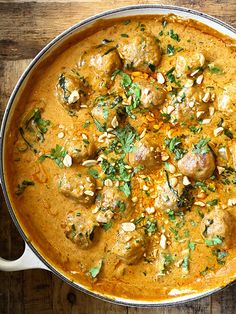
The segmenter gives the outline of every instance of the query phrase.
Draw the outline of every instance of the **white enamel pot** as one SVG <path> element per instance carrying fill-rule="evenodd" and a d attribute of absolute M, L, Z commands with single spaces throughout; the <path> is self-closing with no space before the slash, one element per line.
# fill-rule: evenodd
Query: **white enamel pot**
<path fill-rule="evenodd" d="M 0 137 L 0 167 L 1 183 L 6 202 L 11 216 L 16 226 L 25 242 L 25 250 L 22 256 L 18 259 L 14 261 L 8 261 L 0 258 L 0 270 L 5 271 L 16 271 L 29 269 L 40 268 L 52 272 L 64 281 L 74 287 L 88 294 L 103 300 L 121 305 L 141 307 L 151 307 L 177 305 L 181 303 L 198 299 L 219 291 L 226 287 L 220 287 L 199 293 L 190 293 L 184 296 L 174 295 L 172 299 L 168 299 L 159 301 L 141 301 L 121 298 L 117 298 L 111 295 L 105 295 L 92 291 L 88 288 L 78 283 L 73 282 L 47 261 L 47 256 L 39 252 L 34 244 L 29 241 L 24 231 L 23 227 L 17 219 L 10 202 L 6 187 L 4 173 L 4 166 L 3 149 L 9 120 L 14 109 L 15 103 L 25 86 L 30 75 L 36 66 L 46 58 L 64 41 L 72 36 L 90 28 L 92 24 L 100 20 L 118 18 L 139 15 L 157 15 L 174 14 L 183 18 L 196 20 L 236 40 L 236 30 L 231 26 L 213 17 L 190 9 L 173 6 L 161 5 L 152 4 L 154 5 L 141 5 L 129 6 L 108 11 L 101 13 L 80 22 L 62 33 L 54 39 L 43 49 L 39 53 L 28 66 L 16 85 L 12 93 L 6 108 L 2 123 Z M 234 283 L 232 281 L 230 285 Z"/>

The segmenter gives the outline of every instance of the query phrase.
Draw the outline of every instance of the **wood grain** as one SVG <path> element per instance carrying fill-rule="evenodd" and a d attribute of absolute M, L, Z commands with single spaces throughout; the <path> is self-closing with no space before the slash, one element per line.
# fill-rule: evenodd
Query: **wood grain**
<path fill-rule="evenodd" d="M 7 101 L 16 82 L 30 61 L 43 46 L 62 31 L 85 18 L 94 14 L 110 9 L 127 5 L 143 3 L 153 3 L 153 1 L 122 0 L 118 1 L 112 0 L 107 1 L 99 0 L 56 0 L 38 0 L 34 1 L 26 0 L 2 0 L 0 6 L 0 117 L 2 117 Z M 29 271 L 10 273 L 0 273 L 0 314 L 61 314 L 70 314 L 74 313 L 83 314 L 185 314 L 195 313 L 230 314 L 236 313 L 236 304 L 235 300 L 236 290 L 236 285 L 226 289 L 212 296 L 180 306 L 174 307 L 150 309 L 130 308 L 118 306 L 95 299 L 69 286 L 50 273 L 42 270 Z M 155 1 L 155 3 L 178 5 L 187 7 L 205 12 L 221 19 L 236 27 L 236 0 L 189 0 L 168 0 L 166 1 Z M 0 255 L 5 258 L 13 259 L 19 257 L 23 251 L 23 242 L 9 216 L 2 194 L 0 192 Z"/>

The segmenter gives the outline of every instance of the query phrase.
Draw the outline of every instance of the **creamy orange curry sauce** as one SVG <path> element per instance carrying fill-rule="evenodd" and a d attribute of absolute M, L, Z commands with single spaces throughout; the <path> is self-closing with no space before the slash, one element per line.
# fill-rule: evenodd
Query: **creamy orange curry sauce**
<path fill-rule="evenodd" d="M 46 258 L 69 278 L 90 287 L 94 291 L 110 295 L 141 300 L 159 300 L 190 292 L 197 292 L 224 285 L 235 278 L 236 260 L 235 234 L 236 210 L 236 75 L 236 51 L 233 41 L 190 21 L 182 21 L 172 17 L 153 17 L 138 17 L 101 24 L 79 39 L 72 40 L 36 69 L 17 104 L 11 119 L 5 144 L 5 174 L 13 207 L 29 238 Z"/>

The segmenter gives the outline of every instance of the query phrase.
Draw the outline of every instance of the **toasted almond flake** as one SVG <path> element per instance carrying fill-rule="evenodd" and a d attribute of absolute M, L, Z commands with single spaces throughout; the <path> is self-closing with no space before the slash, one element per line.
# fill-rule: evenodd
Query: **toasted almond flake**
<path fill-rule="evenodd" d="M 108 187 L 112 187 L 113 185 L 113 183 L 111 179 L 107 179 L 104 181 L 104 185 Z"/>
<path fill-rule="evenodd" d="M 105 138 L 107 138 L 107 132 L 106 132 L 102 134 L 98 137 L 98 142 L 104 142 Z"/>
<path fill-rule="evenodd" d="M 85 194 L 89 196 L 94 196 L 94 192 L 90 190 L 85 190 L 84 193 Z"/>
<path fill-rule="evenodd" d="M 223 134 L 224 128 L 223 127 L 219 127 L 215 129 L 214 130 L 214 136 L 216 137 L 220 135 L 222 132 Z"/>
<path fill-rule="evenodd" d="M 138 200 L 138 198 L 136 196 L 132 198 L 132 202 L 136 203 Z"/>
<path fill-rule="evenodd" d="M 59 132 L 58 134 L 58 138 L 61 139 L 64 137 L 64 132 Z"/>
<path fill-rule="evenodd" d="M 167 107 L 167 114 L 171 114 L 175 109 L 175 107 L 170 105 L 170 106 Z"/>
<path fill-rule="evenodd" d="M 119 123 L 117 119 L 116 115 L 115 115 L 112 120 L 111 123 L 112 127 L 115 129 L 117 126 L 118 128 Z"/>
<path fill-rule="evenodd" d="M 58 128 L 63 129 L 65 128 L 65 126 L 61 124 L 59 124 Z"/>
<path fill-rule="evenodd" d="M 183 179 L 183 185 L 187 186 L 191 184 L 191 183 L 187 176 L 184 176 Z"/>
<path fill-rule="evenodd" d="M 201 52 L 199 55 L 200 66 L 203 66 L 205 63 L 205 57 Z"/>
<path fill-rule="evenodd" d="M 161 157 L 162 161 L 167 161 L 170 157 L 167 155 L 162 155 Z"/>
<path fill-rule="evenodd" d="M 71 167 L 72 165 L 72 157 L 68 154 L 66 154 L 63 160 L 63 164 L 67 167 Z"/>
<path fill-rule="evenodd" d="M 195 101 L 190 101 L 188 104 L 189 107 L 192 108 L 195 106 Z"/>
<path fill-rule="evenodd" d="M 195 203 L 194 201 L 194 205 L 200 206 L 201 207 L 205 207 L 205 203 L 200 201 L 196 201 Z"/>
<path fill-rule="evenodd" d="M 225 171 L 225 168 L 223 167 L 217 166 L 218 173 L 221 174 Z"/>
<path fill-rule="evenodd" d="M 96 206 L 92 211 L 93 214 L 97 213 L 99 211 L 99 207 Z"/>
<path fill-rule="evenodd" d="M 107 138 L 112 139 L 110 138 L 115 138 L 116 136 L 114 134 L 108 133 L 107 136 Z"/>
<path fill-rule="evenodd" d="M 196 116 L 198 119 L 206 112 L 203 111 L 197 111 Z"/>
<path fill-rule="evenodd" d="M 193 86 L 194 82 L 192 79 L 187 79 L 184 85 L 184 87 L 188 88 Z"/>
<path fill-rule="evenodd" d="M 216 99 L 216 95 L 217 94 L 213 93 L 211 95 L 211 101 L 214 101 Z"/>
<path fill-rule="evenodd" d="M 88 106 L 84 104 L 81 104 L 80 107 L 83 108 L 87 108 Z"/>
<path fill-rule="evenodd" d="M 68 98 L 68 104 L 72 104 L 79 100 L 80 96 L 77 90 L 74 90 L 74 92 L 73 90 Z"/>
<path fill-rule="evenodd" d="M 152 214 L 155 213 L 155 208 L 153 207 L 148 207 L 145 209 L 148 214 Z"/>
<path fill-rule="evenodd" d="M 173 164 L 169 163 L 168 168 L 169 172 L 172 174 L 174 174 L 176 172 L 176 168 Z"/>
<path fill-rule="evenodd" d="M 88 167 L 93 166 L 97 164 L 97 160 L 87 160 L 83 162 L 82 165 L 83 166 L 84 166 Z"/>
<path fill-rule="evenodd" d="M 149 114 L 150 115 L 146 115 L 146 119 L 150 122 L 153 122 L 155 119 Z"/>
<path fill-rule="evenodd" d="M 116 187 L 119 187 L 120 183 L 119 181 L 116 181 L 115 184 Z"/>
<path fill-rule="evenodd" d="M 228 204 L 227 202 L 228 206 L 232 206 L 236 205 L 236 198 L 231 198 L 233 199 L 228 199 Z"/>
<path fill-rule="evenodd" d="M 203 119 L 202 122 L 203 125 L 208 124 L 211 122 L 211 119 Z"/>
<path fill-rule="evenodd" d="M 148 191 L 149 189 L 150 188 L 146 185 L 143 185 L 142 189 L 145 191 Z"/>
<path fill-rule="evenodd" d="M 135 230 L 136 227 L 134 223 L 130 222 L 124 222 L 126 223 L 122 223 L 121 226 L 123 230 L 123 231 L 127 232 L 131 232 Z"/>
<path fill-rule="evenodd" d="M 96 218 L 97 222 L 102 223 L 108 223 L 114 215 L 114 213 L 110 210 L 106 210 L 108 211 L 103 212 L 105 211 L 100 211 L 97 216 Z"/>
<path fill-rule="evenodd" d="M 170 183 L 172 187 L 176 187 L 176 186 L 178 183 L 178 179 L 175 177 L 170 179 Z"/>
<path fill-rule="evenodd" d="M 206 92 L 202 99 L 203 102 L 207 103 L 210 99 L 211 95 L 210 92 Z"/>
<path fill-rule="evenodd" d="M 167 239 L 165 235 L 163 234 L 161 234 L 160 243 L 160 245 L 162 249 L 166 249 L 166 241 Z"/>
<path fill-rule="evenodd" d="M 88 138 L 86 134 L 82 134 L 82 138 L 85 140 L 89 139 Z"/>
<path fill-rule="evenodd" d="M 141 132 L 140 137 L 140 139 L 144 137 L 146 133 L 146 128 L 143 128 L 145 129 Z"/>
<path fill-rule="evenodd" d="M 201 75 L 197 77 L 196 82 L 199 86 L 203 81 L 204 77 L 205 76 Z"/>
<path fill-rule="evenodd" d="M 165 79 L 162 73 L 158 72 L 160 73 L 157 73 L 157 82 L 160 84 L 164 84 L 165 83 Z"/>
<path fill-rule="evenodd" d="M 199 71 L 199 69 L 196 70 L 190 74 L 191 77 L 195 76 Z"/>
<path fill-rule="evenodd" d="M 215 111 L 215 108 L 211 106 L 210 108 L 209 106 L 209 112 L 210 116 L 213 116 Z"/>
<path fill-rule="evenodd" d="M 206 193 L 202 192 L 201 191 L 198 195 L 197 193 L 197 197 L 198 199 L 202 199 L 206 198 Z"/>

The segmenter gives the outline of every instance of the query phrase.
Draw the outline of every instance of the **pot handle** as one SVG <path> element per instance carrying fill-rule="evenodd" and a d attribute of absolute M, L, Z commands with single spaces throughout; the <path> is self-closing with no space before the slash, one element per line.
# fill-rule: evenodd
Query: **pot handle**
<path fill-rule="evenodd" d="M 16 271 L 23 270 L 40 268 L 41 269 L 49 270 L 47 266 L 41 261 L 29 247 L 26 242 L 25 244 L 25 248 L 24 252 L 22 256 L 16 260 L 12 261 L 6 260 L 0 257 L 0 270 L 3 271 Z"/>

